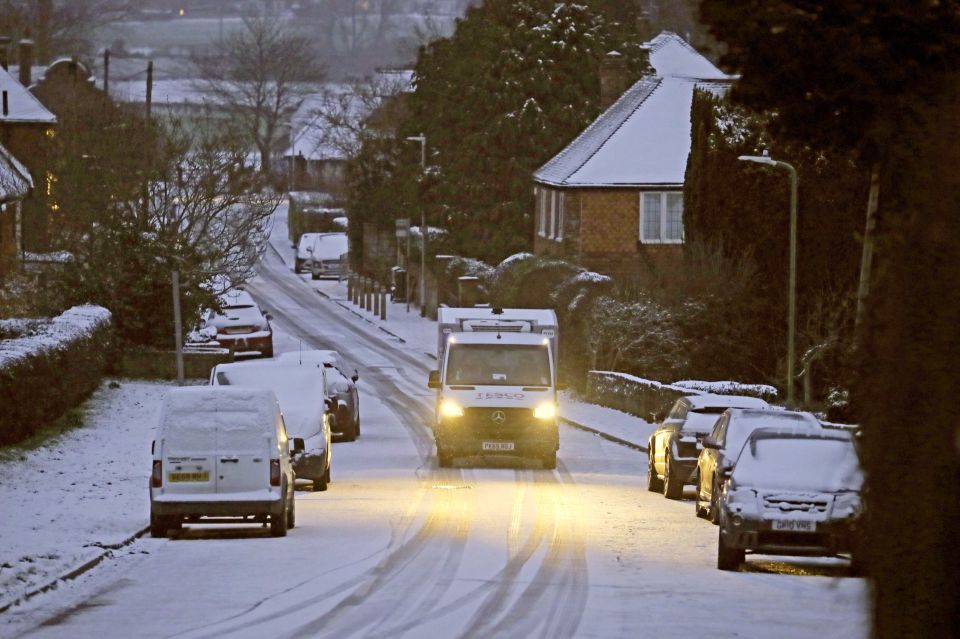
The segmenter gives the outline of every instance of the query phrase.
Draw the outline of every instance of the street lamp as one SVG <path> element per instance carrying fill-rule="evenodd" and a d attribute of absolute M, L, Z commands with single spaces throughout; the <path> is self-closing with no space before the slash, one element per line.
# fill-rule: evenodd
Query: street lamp
<path fill-rule="evenodd" d="M 420 285 L 420 297 L 421 304 L 420 313 L 423 318 L 426 314 L 426 286 L 425 282 L 426 262 L 426 249 L 427 235 L 425 211 L 425 207 L 422 206 L 421 213 L 421 262 Z M 406 141 L 419 142 L 421 147 L 421 169 L 422 175 L 426 175 L 426 136 L 421 132 L 418 136 L 405 137 Z M 409 296 L 409 289 L 406 294 Z"/>
<path fill-rule="evenodd" d="M 797 213 L 798 191 L 798 175 L 795 167 L 788 163 L 770 158 L 766 149 L 761 156 L 741 155 L 738 160 L 753 162 L 788 170 L 790 178 L 790 239 L 789 262 L 788 299 L 788 336 L 787 369 L 786 373 L 787 381 L 787 394 L 786 405 L 791 408 L 794 404 L 795 333 L 796 329 L 796 271 L 797 249 Z"/>

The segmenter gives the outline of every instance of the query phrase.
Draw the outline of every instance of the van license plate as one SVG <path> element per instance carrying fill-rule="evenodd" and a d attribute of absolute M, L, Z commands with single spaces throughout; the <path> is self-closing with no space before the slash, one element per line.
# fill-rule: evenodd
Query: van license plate
<path fill-rule="evenodd" d="M 816 528 L 816 524 L 814 521 L 806 520 L 773 520 L 773 531 L 780 531 L 809 532 L 815 532 Z"/>
<path fill-rule="evenodd" d="M 512 451 L 516 448 L 514 442 L 486 442 L 486 441 L 482 443 L 482 449 L 485 451 Z"/>
<path fill-rule="evenodd" d="M 202 472 L 172 473 L 168 473 L 168 481 L 171 483 L 186 482 L 209 482 L 209 471 L 204 471 Z"/>

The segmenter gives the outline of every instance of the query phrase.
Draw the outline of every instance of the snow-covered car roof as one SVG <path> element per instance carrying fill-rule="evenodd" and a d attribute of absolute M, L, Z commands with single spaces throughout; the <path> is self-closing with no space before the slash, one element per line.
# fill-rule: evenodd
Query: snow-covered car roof
<path fill-rule="evenodd" d="M 846 490 L 860 490 L 863 480 L 858 457 L 851 435 L 841 431 L 810 431 L 776 428 L 765 428 L 754 431 L 744 444 L 733 471 L 733 477 L 737 484 L 750 486 L 763 490 L 781 490 L 831 492 Z"/>
<path fill-rule="evenodd" d="M 276 359 L 279 363 L 290 364 L 308 363 L 323 364 L 328 364 L 332 365 L 336 364 L 339 358 L 339 352 L 332 350 L 315 350 L 292 351 L 279 354 Z"/>
<path fill-rule="evenodd" d="M 686 396 L 685 398 L 690 404 L 691 409 L 696 410 L 701 410 L 711 408 L 765 408 L 769 406 L 767 402 L 758 398 L 745 396 L 733 395 L 702 394 Z"/>
<path fill-rule="evenodd" d="M 269 362 L 237 362 L 217 365 L 215 373 L 223 385 L 271 390 L 276 396 L 290 436 L 307 438 L 319 434 L 325 407 L 324 377 L 314 370 Z"/>
<path fill-rule="evenodd" d="M 338 258 L 343 254 L 349 251 L 347 233 L 324 233 L 316 236 L 313 246 L 313 258 L 330 259 Z"/>

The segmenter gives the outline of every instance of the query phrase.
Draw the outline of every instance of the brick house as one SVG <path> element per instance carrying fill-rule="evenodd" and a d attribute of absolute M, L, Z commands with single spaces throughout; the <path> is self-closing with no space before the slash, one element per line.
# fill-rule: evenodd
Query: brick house
<path fill-rule="evenodd" d="M 33 186 L 32 178 L 27 168 L 14 157 L 7 149 L 0 145 L 0 283 L 6 275 L 14 269 L 20 255 L 22 202 L 29 194 Z"/>
<path fill-rule="evenodd" d="M 23 200 L 22 248 L 27 251 L 44 251 L 48 249 L 49 240 L 47 192 L 53 188 L 53 176 L 48 173 L 49 155 L 52 140 L 56 133 L 57 117 L 27 89 L 32 83 L 30 63 L 19 66 L 19 81 L 1 63 L 0 66 L 0 143 L 26 167 L 32 176 L 35 187 L 31 196 Z M 29 42 L 21 43 L 21 59 L 29 60 Z"/>
<path fill-rule="evenodd" d="M 663 32 L 645 44 L 655 74 L 641 78 L 613 101 L 609 96 L 601 101 L 610 106 L 564 149 L 534 173 L 535 215 L 535 254 L 567 258 L 597 271 L 621 277 L 666 267 L 683 252 L 683 191 L 686 166 L 691 144 L 690 113 L 694 88 L 704 85 L 720 85 L 722 91 L 732 80 L 675 33 Z M 602 78 L 602 87 L 617 86 L 617 82 Z"/>

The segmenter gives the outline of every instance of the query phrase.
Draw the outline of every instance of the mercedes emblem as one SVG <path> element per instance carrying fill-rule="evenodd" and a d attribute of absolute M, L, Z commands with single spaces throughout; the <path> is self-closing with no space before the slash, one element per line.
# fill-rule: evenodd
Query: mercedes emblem
<path fill-rule="evenodd" d="M 498 424 L 503 424 L 506 420 L 506 415 L 504 411 L 500 410 L 492 411 L 491 417 L 492 421 Z"/>

